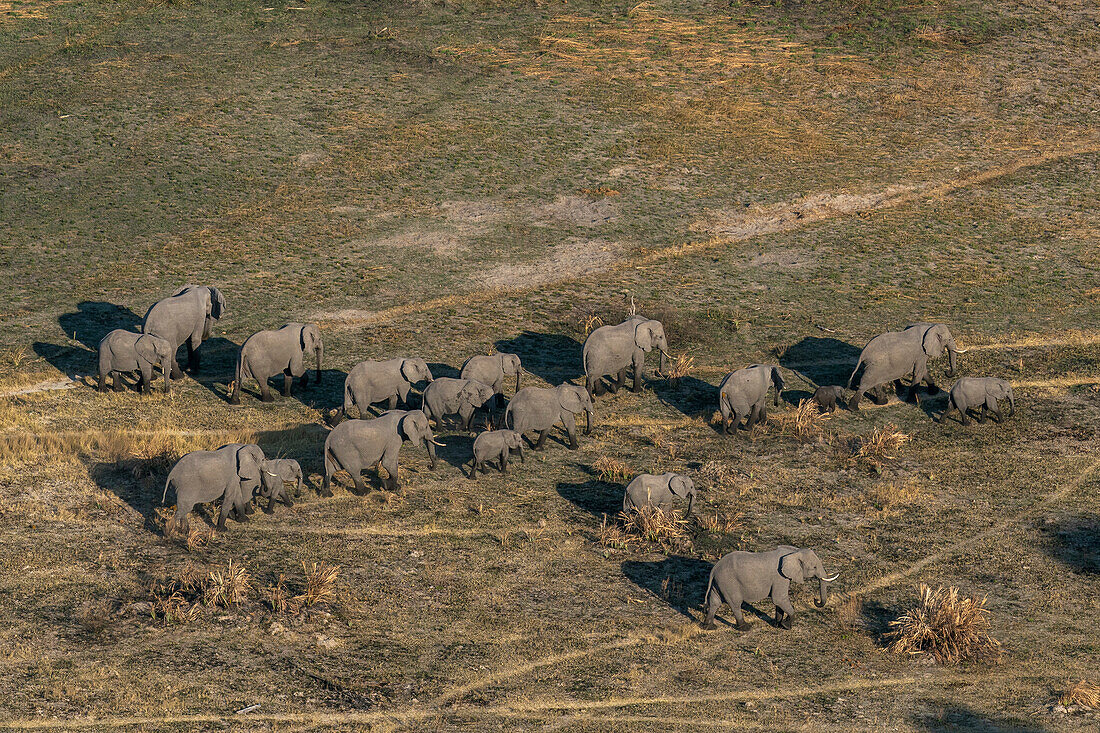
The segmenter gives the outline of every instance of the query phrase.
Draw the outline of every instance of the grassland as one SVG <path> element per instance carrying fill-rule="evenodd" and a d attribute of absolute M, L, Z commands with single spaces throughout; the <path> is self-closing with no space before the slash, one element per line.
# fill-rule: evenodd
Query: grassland
<path fill-rule="evenodd" d="M 539 730 L 1091 730 L 1096 715 L 1049 708 L 1080 680 L 1100 680 L 1100 459 L 1095 450 L 1099 423 L 1100 14 L 1090 2 L 911 0 L 698 3 L 488 2 L 383 3 L 61 2 L 0 3 L 0 319 L 0 728 L 183 730 Z M 339 404 L 343 376 L 358 359 L 418 353 L 441 375 L 490 348 L 521 353 L 531 385 L 577 378 L 586 318 L 619 319 L 631 302 L 665 323 L 673 351 L 695 358 L 689 376 L 599 401 L 597 430 L 573 453 L 555 443 L 509 475 L 468 482 L 458 472 L 471 438 L 444 430 L 441 468 L 429 473 L 422 450 L 404 448 L 402 492 L 306 499 L 210 539 L 164 538 L 160 494 L 169 465 L 184 451 L 245 438 L 300 461 L 316 482 L 327 411 Z M 919 319 L 948 322 L 964 348 L 961 372 L 1012 379 L 1021 411 L 1004 425 L 933 424 L 937 401 L 843 412 L 799 431 L 792 414 L 810 388 L 797 378 L 769 428 L 725 440 L 709 424 L 719 378 L 732 368 L 772 360 L 822 384 L 844 379 L 862 344 L 875 334 Z M 216 283 L 229 301 L 200 373 L 166 395 L 97 394 L 81 381 L 106 330 L 136 324 L 150 304 L 184 282 Z M 813 547 L 841 578 L 830 606 L 816 611 L 801 592 L 794 629 L 784 633 L 750 612 L 751 629 L 701 632 L 699 608 L 711 562 L 732 549 L 765 549 L 781 543 Z M 887 624 L 912 606 L 920 584 L 955 586 L 986 599 L 1002 661 L 945 667 L 887 653 Z M 633 471 L 685 470 L 699 477 L 701 514 L 721 521 L 678 542 L 605 547 L 600 524 L 621 502 L 622 483 L 600 479 L 599 459 L 615 458 Z M 271 405 L 224 403 L 236 348 L 252 331 L 310 319 L 323 326 L 328 360 L 323 385 Z M 169 592 L 232 561 L 248 569 L 254 589 L 244 604 L 201 606 L 187 623 L 157 612 Z M 340 566 L 335 599 L 295 613 L 265 601 L 272 586 L 304 594 L 304 562 Z M 859 442 L 887 424 L 911 438 L 892 459 L 858 460 Z"/>

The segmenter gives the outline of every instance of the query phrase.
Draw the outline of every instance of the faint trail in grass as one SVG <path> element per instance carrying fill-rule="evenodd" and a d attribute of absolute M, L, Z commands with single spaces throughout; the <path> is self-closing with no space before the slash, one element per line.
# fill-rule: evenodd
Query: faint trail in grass
<path fill-rule="evenodd" d="M 60 381 L 41 382 L 28 387 L 20 388 L 0 393 L 0 397 L 10 397 L 49 391 L 73 389 L 82 383 L 78 380 L 64 380 Z"/>

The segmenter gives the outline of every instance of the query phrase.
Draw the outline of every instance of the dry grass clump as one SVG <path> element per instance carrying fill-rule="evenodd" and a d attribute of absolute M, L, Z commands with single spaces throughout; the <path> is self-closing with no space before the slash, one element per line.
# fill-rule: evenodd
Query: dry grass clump
<path fill-rule="evenodd" d="M 629 466 L 617 459 L 605 456 L 602 456 L 593 464 L 593 468 L 596 472 L 599 480 L 609 483 L 624 483 L 633 473 Z"/>
<path fill-rule="evenodd" d="M 689 536 L 688 527 L 688 521 L 684 519 L 680 511 L 675 509 L 666 509 L 645 505 L 629 513 L 621 512 L 619 517 L 626 531 L 635 535 L 646 541 L 658 543 L 664 543 L 682 540 Z"/>
<path fill-rule="evenodd" d="M 713 516 L 706 514 L 696 515 L 696 521 L 699 526 L 706 531 L 719 534 L 733 532 L 738 526 L 738 521 L 741 515 L 733 517 L 722 517 L 716 510 Z"/>
<path fill-rule="evenodd" d="M 898 458 L 901 447 L 912 440 L 910 436 L 902 432 L 895 425 L 889 424 L 874 430 L 870 435 L 856 438 L 851 445 L 851 460 L 858 465 L 864 465 L 876 470 L 881 470 L 888 461 Z"/>
<path fill-rule="evenodd" d="M 186 545 L 189 551 L 195 551 L 201 549 L 208 543 L 216 537 L 215 528 L 202 526 L 192 525 L 189 530 L 186 540 Z"/>
<path fill-rule="evenodd" d="M 1059 703 L 1065 706 L 1076 705 L 1090 710 L 1100 708 L 1100 683 L 1086 680 L 1081 680 L 1059 697 Z"/>
<path fill-rule="evenodd" d="M 995 661 L 1000 656 L 1000 643 L 990 636 L 990 613 L 986 607 L 986 599 L 961 595 L 957 587 L 940 587 L 934 590 L 928 586 L 921 585 L 919 604 L 891 623 L 892 630 L 886 635 L 893 640 L 888 649 L 894 653 L 912 655 L 931 654 L 939 664 L 954 664 L 971 659 L 990 659 Z"/>
<path fill-rule="evenodd" d="M 695 357 L 685 352 L 680 354 L 671 360 L 671 366 L 667 377 L 670 382 L 677 383 L 683 378 L 690 375 L 695 363 Z"/>
<path fill-rule="evenodd" d="M 802 399 L 795 409 L 775 414 L 770 420 L 774 422 L 781 434 L 792 436 L 800 440 L 815 440 L 823 434 L 824 425 L 833 415 L 827 412 L 822 411 L 816 402 L 811 399 Z"/>
<path fill-rule="evenodd" d="M 589 335 L 592 331 L 605 324 L 600 316 L 595 314 L 590 314 L 584 318 L 583 325 L 583 329 L 585 336 Z"/>
<path fill-rule="evenodd" d="M 251 576 L 245 567 L 236 564 L 231 559 L 224 570 L 220 569 L 212 571 L 203 585 L 203 601 L 205 605 L 226 607 L 237 606 L 246 600 L 253 588 Z"/>
<path fill-rule="evenodd" d="M 604 513 L 599 532 L 598 541 L 600 545 L 606 548 L 618 550 L 629 550 L 632 545 L 638 542 L 638 539 L 625 531 L 621 523 L 616 521 L 609 521 L 607 515 Z"/>
<path fill-rule="evenodd" d="M 306 579 L 306 586 L 304 592 L 293 599 L 307 609 L 322 603 L 332 603 L 337 599 L 335 585 L 340 572 L 340 566 L 333 566 L 316 562 L 308 564 L 303 560 L 302 566 Z"/>
<path fill-rule="evenodd" d="M 914 479 L 900 480 L 877 483 L 868 490 L 869 497 L 874 504 L 884 509 L 889 509 L 900 506 L 908 506 L 920 502 L 922 498 L 920 482 Z"/>
<path fill-rule="evenodd" d="M 710 460 L 703 463 L 695 475 L 714 489 L 739 496 L 745 496 L 755 485 L 751 475 L 747 478 L 741 474 L 729 464 L 721 461 Z"/>

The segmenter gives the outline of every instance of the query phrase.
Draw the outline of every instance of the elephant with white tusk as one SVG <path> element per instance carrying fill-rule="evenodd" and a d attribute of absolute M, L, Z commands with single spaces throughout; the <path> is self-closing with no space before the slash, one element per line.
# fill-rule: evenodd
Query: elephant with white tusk
<path fill-rule="evenodd" d="M 235 379 L 229 398 L 230 404 L 240 404 L 240 392 L 244 379 L 253 379 L 258 383 L 263 403 L 273 401 L 267 379 L 282 373 L 284 377 L 283 395 L 289 397 L 294 377 L 301 377 L 300 385 L 304 387 L 308 385 L 306 358 L 313 355 L 316 360 L 316 382 L 320 385 L 323 353 L 323 343 L 319 327 L 312 323 L 290 323 L 277 330 L 261 331 L 250 336 L 242 346 L 238 356 Z"/>
<path fill-rule="evenodd" d="M 366 488 L 361 473 L 368 467 L 381 465 L 390 476 L 382 485 L 389 490 L 398 490 L 398 457 L 403 441 L 421 443 L 429 454 L 430 468 L 434 470 L 436 463 L 435 446 L 442 446 L 435 439 L 426 416 L 422 410 L 405 411 L 395 410 L 386 412 L 377 418 L 346 421 L 338 425 L 329 433 L 324 446 L 324 475 L 321 496 L 332 496 L 330 485 L 333 474 L 339 469 L 350 473 L 356 494 L 364 495 Z"/>
<path fill-rule="evenodd" d="M 425 389 L 423 395 L 423 413 L 435 422 L 437 429 L 441 428 L 444 416 L 455 414 L 459 415 L 461 428 L 467 431 L 471 429 L 471 420 L 476 410 L 487 406 L 494 397 L 494 388 L 477 380 L 457 378 L 441 377 L 431 382 Z"/>
<path fill-rule="evenodd" d="M 819 609 L 827 604 L 828 584 L 836 580 L 839 574 L 827 577 L 820 560 L 814 551 L 790 546 L 781 546 L 769 552 L 732 552 L 722 557 L 712 569 L 705 598 L 707 613 L 704 628 L 713 629 L 715 616 L 723 602 L 729 605 L 735 617 L 737 628 L 744 628 L 744 619 L 741 607 L 743 602 L 754 602 L 769 598 L 774 602 L 776 624 L 789 631 L 795 613 L 788 596 L 791 582 L 800 584 L 809 579 L 817 579 L 819 596 L 814 602 Z"/>
<path fill-rule="evenodd" d="M 767 419 L 766 399 L 770 387 L 775 387 L 774 405 L 778 407 L 784 383 L 778 366 L 757 364 L 730 373 L 723 379 L 719 387 L 719 408 L 722 419 L 722 431 L 728 435 L 745 420 L 745 430 L 751 429 L 757 423 L 765 423 Z"/>
<path fill-rule="evenodd" d="M 912 378 L 907 399 L 914 400 L 919 382 L 925 382 L 931 394 L 939 392 L 928 371 L 928 360 L 939 358 L 946 349 L 949 357 L 948 376 L 953 376 L 956 370 L 956 355 L 966 353 L 966 349 L 959 349 L 948 327 L 942 324 L 918 323 L 898 332 L 888 332 L 875 337 L 864 348 L 846 386 L 856 391 L 847 404 L 851 410 L 858 410 L 860 401 L 865 393 L 871 391 L 873 401 L 877 404 L 886 404 L 887 398 L 878 389 L 893 381 L 900 397 L 903 377 Z M 857 387 L 852 387 L 862 366 L 862 370 Z"/>
<path fill-rule="evenodd" d="M 280 501 L 288 507 L 294 506 L 286 489 L 286 484 L 291 483 L 295 485 L 295 496 L 299 498 L 304 481 L 303 473 L 298 461 L 291 459 L 268 459 L 261 464 L 261 489 L 258 496 L 268 499 L 268 504 L 264 511 L 269 514 L 273 513 L 275 502 Z"/>
<path fill-rule="evenodd" d="M 564 384 L 557 387 L 548 388 L 526 387 L 519 391 L 509 403 L 505 413 L 504 425 L 522 434 L 532 431 L 539 431 L 539 439 L 533 444 L 534 450 L 541 450 L 551 428 L 560 422 L 566 431 L 569 442 L 569 448 L 574 450 L 578 447 L 575 415 L 584 412 L 587 420 L 584 434 L 590 434 L 594 419 L 594 407 L 590 396 L 585 388 L 569 384 Z"/>
<path fill-rule="evenodd" d="M 603 393 L 605 387 L 603 381 L 604 377 L 613 377 L 609 387 L 614 394 L 626 381 L 628 368 L 633 370 L 633 392 L 640 392 L 645 355 L 656 347 L 661 353 L 658 374 L 662 376 L 667 373 L 668 347 L 663 324 L 659 321 L 636 315 L 621 324 L 602 326 L 591 332 L 584 344 L 582 354 L 587 390 L 592 397 Z"/>
<path fill-rule="evenodd" d="M 623 512 L 628 513 L 646 506 L 662 508 L 681 504 L 686 501 L 686 514 L 691 514 L 696 496 L 696 489 L 691 478 L 682 474 L 669 472 L 659 475 L 641 474 L 634 478 L 626 488 L 623 504 Z"/>
<path fill-rule="evenodd" d="M 180 345 L 187 344 L 189 367 L 193 372 L 198 372 L 199 362 L 197 350 L 203 341 L 212 335 L 213 322 L 221 318 L 225 308 L 225 298 L 217 288 L 205 286 L 186 285 L 171 296 L 155 303 L 143 318 L 142 332 L 164 338 L 172 347 L 171 378 L 176 379 L 183 377 L 175 357 Z"/>
<path fill-rule="evenodd" d="M 1003 419 L 1003 403 L 1007 401 L 1010 408 L 1009 416 L 1015 414 L 1014 394 L 1010 383 L 1005 380 L 997 378 L 985 378 L 963 377 L 956 381 L 949 391 L 949 405 L 945 411 L 935 418 L 935 422 L 942 422 L 954 411 L 959 411 L 963 425 L 969 425 L 971 421 L 968 414 L 969 409 L 978 411 L 979 422 L 985 422 L 986 412 L 992 413 L 996 422 L 1000 423 Z"/>
<path fill-rule="evenodd" d="M 151 392 L 154 366 L 160 365 L 164 376 L 164 388 L 166 393 L 170 392 L 170 376 L 173 354 L 171 346 L 167 340 L 150 334 L 140 334 L 118 329 L 106 335 L 100 342 L 98 348 L 98 391 L 105 392 L 107 376 L 112 374 L 114 391 L 122 391 L 121 372 L 139 371 L 141 379 L 140 386 L 143 393 Z"/>
<path fill-rule="evenodd" d="M 257 489 L 264 484 L 261 467 L 265 460 L 263 452 L 258 446 L 251 444 L 229 444 L 212 451 L 200 450 L 190 452 L 179 459 L 169 473 L 162 498 L 164 503 L 170 488 L 175 490 L 177 509 L 167 529 L 179 528 L 185 533 L 188 529 L 188 515 L 196 504 L 222 500 L 216 530 L 224 531 L 226 517 L 233 511 L 239 522 L 247 521 L 247 509 Z"/>
<path fill-rule="evenodd" d="M 364 361 L 355 365 L 346 378 L 344 390 L 343 413 L 345 418 L 351 417 L 350 410 L 356 407 L 360 418 L 366 418 L 371 405 L 388 400 L 388 410 L 397 409 L 399 399 L 405 407 L 409 407 L 409 398 L 413 385 L 419 382 L 432 383 L 433 377 L 426 362 L 420 358 L 395 358 L 384 361 Z"/>
<path fill-rule="evenodd" d="M 497 407 L 503 407 L 505 403 L 504 392 L 504 378 L 515 376 L 515 390 L 517 394 L 520 389 L 522 368 L 520 357 L 514 354 L 498 352 L 490 355 L 476 355 L 469 358 L 462 366 L 460 376 L 465 379 L 472 379 L 492 387 L 496 396 Z"/>

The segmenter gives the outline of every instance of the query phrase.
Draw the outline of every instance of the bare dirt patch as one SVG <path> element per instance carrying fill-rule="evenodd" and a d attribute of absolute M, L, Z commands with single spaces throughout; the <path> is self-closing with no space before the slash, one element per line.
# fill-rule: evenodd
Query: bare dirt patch
<path fill-rule="evenodd" d="M 620 258 L 624 245 L 603 240 L 586 240 L 576 239 L 552 249 L 548 257 L 529 263 L 502 265 L 491 270 L 480 279 L 481 284 L 489 288 L 507 288 L 521 285 L 526 287 L 580 277 L 605 270 Z"/>
<path fill-rule="evenodd" d="M 615 210 L 613 205 L 605 199 L 591 200 L 583 197 L 571 195 L 559 195 L 555 201 L 537 208 L 534 212 L 536 223 L 548 223 L 548 221 L 563 221 L 577 226 L 593 227 L 602 225 L 615 219 Z"/>
<path fill-rule="evenodd" d="M 350 243 L 351 248 L 358 251 L 376 248 L 387 249 L 394 249 L 417 248 L 429 250 L 435 254 L 443 256 L 453 256 L 464 249 L 464 238 L 454 233 L 443 231 L 428 231 L 416 229 L 411 229 L 392 236 L 379 239 L 361 239 L 355 240 Z"/>
<path fill-rule="evenodd" d="M 469 224 L 480 224 L 492 222 L 501 219 L 506 213 L 506 209 L 502 204 L 486 201 L 446 201 L 440 204 L 440 208 L 448 220 Z"/>

